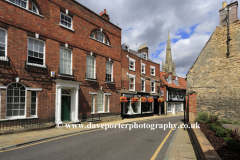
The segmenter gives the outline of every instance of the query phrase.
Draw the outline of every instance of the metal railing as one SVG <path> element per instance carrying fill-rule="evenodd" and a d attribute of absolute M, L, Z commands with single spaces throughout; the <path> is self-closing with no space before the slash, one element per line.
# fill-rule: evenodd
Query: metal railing
<path fill-rule="evenodd" d="M 3 134 L 13 133 L 22 131 L 27 130 L 43 129 L 49 127 L 54 127 L 55 125 L 55 117 L 47 117 L 49 118 L 39 119 L 40 118 L 32 119 L 18 119 L 12 120 L 0 121 L 0 135 Z"/>
<path fill-rule="evenodd" d="M 81 113 L 83 114 L 79 115 L 79 120 L 82 122 L 90 122 L 101 121 L 106 118 L 117 116 L 119 116 L 120 118 L 121 114 L 122 113 L 99 113 L 88 115 L 89 114 L 85 114 Z"/>

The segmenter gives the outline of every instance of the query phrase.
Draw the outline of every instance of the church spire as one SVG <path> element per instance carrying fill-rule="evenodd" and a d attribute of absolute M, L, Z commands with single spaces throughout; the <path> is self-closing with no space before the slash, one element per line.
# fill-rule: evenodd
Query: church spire
<path fill-rule="evenodd" d="M 170 41 L 169 30 L 168 32 L 167 47 L 166 51 L 166 55 L 165 64 L 162 69 L 162 71 L 167 73 L 171 72 L 174 76 L 175 74 L 175 60 L 173 64 L 172 60 L 171 47 Z"/>

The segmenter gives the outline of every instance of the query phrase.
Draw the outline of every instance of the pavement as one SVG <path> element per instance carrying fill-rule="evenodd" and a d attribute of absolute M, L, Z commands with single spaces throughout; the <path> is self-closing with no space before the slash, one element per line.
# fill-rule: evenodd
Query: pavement
<path fill-rule="evenodd" d="M 200 158 L 197 158 L 197 154 L 194 149 L 196 149 L 195 148 L 192 143 L 191 139 L 188 133 L 187 129 L 185 130 L 181 128 L 178 128 L 176 132 L 175 132 L 171 142 L 165 155 L 164 160 L 196 160 Z"/>
<path fill-rule="evenodd" d="M 1 135 L 0 138 L 0 153 L 9 150 L 11 150 L 11 148 L 18 147 L 28 144 L 31 144 L 35 142 L 41 142 L 41 141 L 64 136 L 73 134 L 89 130 L 93 130 L 95 129 L 84 128 L 89 124 L 84 124 L 84 127 L 80 128 L 75 128 L 69 129 L 64 127 L 62 128 L 55 128 L 39 131 L 34 131 L 5 135 Z M 166 153 L 164 160 L 169 159 L 173 160 L 188 159 L 197 159 L 194 149 L 187 131 L 179 128 L 174 134 Z M 144 121 L 157 119 L 168 118 L 172 116 L 154 116 L 152 117 L 143 117 L 139 118 L 127 119 L 105 123 L 103 124 L 126 124 L 134 122 L 142 122 Z"/>

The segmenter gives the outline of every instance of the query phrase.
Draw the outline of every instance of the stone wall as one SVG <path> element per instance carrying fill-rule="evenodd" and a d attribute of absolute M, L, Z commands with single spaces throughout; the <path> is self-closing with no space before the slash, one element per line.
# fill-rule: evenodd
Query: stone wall
<path fill-rule="evenodd" d="M 193 91 L 197 93 L 197 112 L 201 112 L 206 111 L 206 112 L 215 114 L 219 116 L 219 118 L 225 118 L 233 120 L 240 120 L 240 66 L 240 27 L 239 20 L 235 22 L 230 24 L 230 54 L 228 59 L 226 55 L 227 51 L 227 46 L 226 42 L 227 38 L 227 27 L 217 27 L 203 49 L 198 57 L 187 75 L 187 94 Z"/>

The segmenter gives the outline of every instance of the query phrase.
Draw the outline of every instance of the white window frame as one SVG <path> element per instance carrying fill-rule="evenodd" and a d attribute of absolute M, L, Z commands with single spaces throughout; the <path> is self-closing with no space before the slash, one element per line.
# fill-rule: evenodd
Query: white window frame
<path fill-rule="evenodd" d="M 17 4 L 16 1 L 16 0 L 15 1 L 15 3 L 10 1 L 11 0 L 5 0 L 13 4 L 15 4 L 15 5 L 25 9 L 28 10 L 29 0 L 26 0 L 26 8 L 22 7 L 22 6 Z M 22 1 L 24 0 L 19 0 Z"/>
<path fill-rule="evenodd" d="M 28 37 L 27 52 L 27 64 L 33 66 L 41 67 L 46 68 L 45 61 L 46 57 L 45 52 L 46 45 L 45 47 L 45 41 L 31 37 Z M 29 39 L 31 39 L 43 42 L 44 43 L 43 52 L 43 65 L 38 64 L 34 63 L 30 63 L 28 60 L 28 51 Z"/>
<path fill-rule="evenodd" d="M 129 70 L 135 71 L 135 62 L 136 60 L 129 57 Z M 133 68 L 130 68 L 130 63 L 133 62 Z"/>
<path fill-rule="evenodd" d="M 105 39 L 105 34 L 100 31 L 97 31 L 96 34 L 96 38 L 95 39 L 100 42 L 104 43 Z M 102 40 L 103 41 L 99 40 L 98 39 L 98 33 L 102 34 L 102 38 L 101 36 Z"/>
<path fill-rule="evenodd" d="M 129 74 L 129 91 L 135 91 L 135 77 L 137 76 Z M 130 79 L 133 78 L 134 80 L 134 85 L 133 89 L 131 89 L 130 84 Z"/>
<path fill-rule="evenodd" d="M 106 61 L 106 74 L 107 74 L 107 63 L 111 64 L 111 81 L 105 81 L 108 82 L 113 82 L 113 63 L 109 61 Z M 107 75 L 106 75 L 106 76 L 107 76 Z"/>
<path fill-rule="evenodd" d="M 91 94 L 91 111 L 92 109 L 91 113 L 95 113 L 95 94 Z"/>
<path fill-rule="evenodd" d="M 37 117 L 37 113 L 38 103 L 38 92 L 34 90 L 32 91 L 31 92 L 31 101 L 30 112 L 30 116 L 33 117 Z M 36 110 L 35 115 L 33 115 L 31 114 L 32 106 L 32 92 L 36 92 L 36 105 L 35 103 L 36 107 Z"/>
<path fill-rule="evenodd" d="M 110 112 L 110 108 L 109 110 L 110 106 L 110 103 L 109 105 L 110 100 L 108 99 L 110 99 L 110 95 L 109 94 L 105 94 L 104 98 L 106 95 L 107 99 L 104 100 L 107 100 L 107 111 L 105 112 Z M 105 107 L 104 106 L 104 108 L 105 108 Z"/>
<path fill-rule="evenodd" d="M 96 58 L 93 56 L 87 55 L 87 57 L 85 58 L 90 57 L 94 59 L 94 79 L 96 79 Z M 87 71 L 87 59 L 86 61 L 86 73 Z M 91 79 L 93 78 L 86 77 L 86 79 Z"/>
<path fill-rule="evenodd" d="M 155 70 L 155 66 L 150 66 L 150 72 L 151 76 L 155 76 L 156 71 Z M 152 74 L 152 69 L 154 69 L 154 74 Z"/>
<path fill-rule="evenodd" d="M 32 1 L 32 12 L 37 13 L 35 14 L 39 14 L 39 11 L 35 3 Z M 33 7 L 35 7 L 37 12 L 35 12 L 33 11 Z"/>
<path fill-rule="evenodd" d="M 102 90 L 100 90 L 97 92 L 97 113 L 104 113 L 105 107 L 105 103 L 104 105 L 105 101 L 105 95 L 103 91 Z M 98 93 L 101 91 L 102 93 L 101 92 L 102 96 L 102 111 L 100 111 L 98 110 L 99 106 L 99 101 L 98 97 L 99 99 Z"/>
<path fill-rule="evenodd" d="M 74 31 L 73 28 L 73 18 L 70 16 L 62 12 L 60 12 L 60 21 L 59 25 L 66 28 Z M 61 23 L 61 14 L 62 14 L 67 17 L 71 19 L 71 27 L 66 26 L 62 24 Z"/>
<path fill-rule="evenodd" d="M 153 80 L 151 80 L 151 93 L 155 93 L 156 89 L 155 81 Z M 152 91 L 152 83 L 154 83 L 154 88 L 153 86 L 154 90 L 155 91 Z"/>
<path fill-rule="evenodd" d="M 143 59 L 147 60 L 147 54 L 145 53 L 143 53 Z M 144 57 L 145 55 L 145 59 Z"/>
<path fill-rule="evenodd" d="M 24 111 L 24 115 L 20 116 L 7 116 L 7 109 L 8 101 L 7 103 L 8 95 L 7 97 L 8 93 L 8 89 L 9 85 L 11 85 L 15 83 L 16 82 L 12 83 L 11 83 L 7 86 L 6 91 L 6 112 L 5 110 L 6 119 L 15 119 L 22 118 L 26 118 L 26 112 L 27 98 L 27 89 L 25 85 L 24 87 L 24 85 L 20 83 L 24 88 L 25 86 L 25 104 Z"/>
<path fill-rule="evenodd" d="M 146 65 L 147 64 L 143 63 L 141 65 L 141 71 L 142 74 L 146 74 Z M 144 66 L 144 73 L 142 70 L 143 70 L 142 66 L 143 68 Z"/>
<path fill-rule="evenodd" d="M 15 3 L 10 1 L 11 0 L 5 0 L 5 1 L 14 5 L 25 10 L 34 14 L 38 16 L 43 17 L 43 16 L 38 13 L 36 13 L 31 10 L 30 11 L 28 6 L 29 4 L 29 0 L 27 0 L 27 3 L 26 8 L 23 7 Z M 39 11 L 39 10 L 37 7 L 38 11 Z"/>
<path fill-rule="evenodd" d="M 70 71 L 70 75 L 73 75 L 72 70 L 72 65 L 73 61 L 72 57 L 73 55 L 72 50 L 64 47 L 60 47 L 60 53 L 62 48 L 63 49 L 66 50 L 71 51 L 71 58 Z M 61 61 L 61 56 L 59 52 L 59 61 L 60 59 Z M 59 69 L 60 67 L 60 61 L 59 62 Z M 63 73 L 62 72 L 62 74 L 63 74 Z"/>
<path fill-rule="evenodd" d="M 173 112 L 173 105 L 174 103 L 167 103 L 167 112 Z M 169 104 L 171 104 L 171 110 L 170 111 L 168 110 L 169 106 Z"/>
<path fill-rule="evenodd" d="M 7 41 L 8 37 L 7 30 L 3 28 L 0 27 L 0 30 L 4 30 L 5 32 L 5 56 L 4 57 L 0 57 L 0 60 L 7 61 L 8 61 L 7 54 Z"/>
<path fill-rule="evenodd" d="M 164 91 L 161 90 L 161 96 L 164 96 Z"/>
<path fill-rule="evenodd" d="M 145 85 L 146 87 L 145 82 L 145 78 L 141 78 L 141 91 L 144 92 L 145 92 Z M 144 87 L 144 90 L 142 90 L 142 87 Z M 142 82 L 144 82 L 144 86 L 143 83 Z"/>

